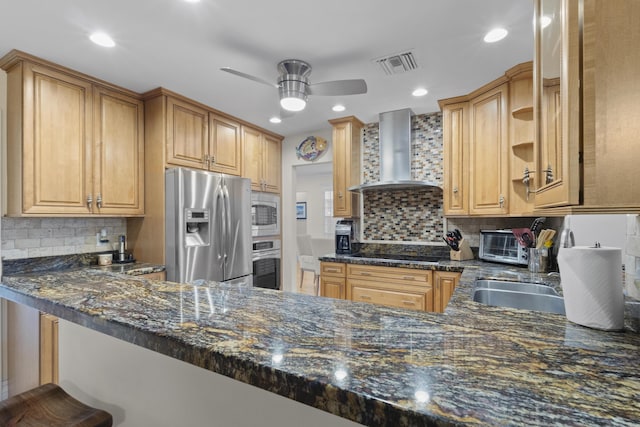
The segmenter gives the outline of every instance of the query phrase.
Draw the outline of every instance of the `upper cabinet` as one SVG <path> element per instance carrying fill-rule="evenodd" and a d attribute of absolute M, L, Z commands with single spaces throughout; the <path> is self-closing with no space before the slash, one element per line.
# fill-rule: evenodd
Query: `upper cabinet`
<path fill-rule="evenodd" d="M 348 191 L 349 187 L 360 184 L 360 135 L 364 124 L 354 116 L 344 118 L 329 120 L 333 127 L 333 216 L 345 218 L 359 217 L 359 193 Z"/>
<path fill-rule="evenodd" d="M 188 167 L 235 175 L 241 175 L 241 148 L 240 127 L 239 123 L 215 113 L 207 108 L 177 95 L 167 95 L 166 99 L 167 145 L 167 163 L 171 165 Z"/>
<path fill-rule="evenodd" d="M 7 153 L 8 199 L 7 214 L 13 216 L 86 216 L 98 214 L 113 216 L 132 216 L 144 214 L 144 200 L 143 105 L 138 95 L 18 51 L 12 51 L 0 60 L 0 67 L 7 71 L 8 119 L 7 127 L 8 131 Z"/>
<path fill-rule="evenodd" d="M 271 135 L 249 126 L 242 126 L 243 155 L 244 161 L 243 176 L 251 179 L 252 189 L 258 191 L 280 193 L 281 187 L 281 138 Z"/>
<path fill-rule="evenodd" d="M 527 176 L 534 167 L 532 62 L 517 65 L 506 71 L 504 75 L 467 95 L 438 101 L 443 111 L 444 214 L 448 216 L 498 216 L 511 215 L 516 216 L 529 215 L 533 209 L 533 196 L 527 185 Z"/>
<path fill-rule="evenodd" d="M 536 0 L 535 7 L 535 119 L 536 208 L 552 213 L 638 212 L 640 208 L 640 181 L 634 179 L 640 159 L 640 146 L 636 140 L 640 130 L 640 105 L 637 101 L 640 97 L 640 52 L 637 48 L 640 38 L 637 23 L 640 18 L 640 3 L 635 0 L 604 1 L 590 0 Z"/>

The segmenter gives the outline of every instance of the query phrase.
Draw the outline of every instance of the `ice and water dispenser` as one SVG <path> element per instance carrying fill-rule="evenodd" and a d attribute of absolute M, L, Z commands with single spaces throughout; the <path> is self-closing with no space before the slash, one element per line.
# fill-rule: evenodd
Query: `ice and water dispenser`
<path fill-rule="evenodd" d="M 197 209 L 185 208 L 184 223 L 185 246 L 210 246 L 210 213 L 209 209 Z"/>

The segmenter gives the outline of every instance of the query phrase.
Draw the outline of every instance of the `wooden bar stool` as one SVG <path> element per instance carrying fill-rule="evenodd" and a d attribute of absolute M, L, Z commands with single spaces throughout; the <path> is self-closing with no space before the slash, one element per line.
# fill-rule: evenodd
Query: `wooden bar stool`
<path fill-rule="evenodd" d="M 27 391 L 0 402 L 0 426 L 30 427 L 42 426 L 53 427 L 111 427 L 113 422 L 111 414 L 99 409 L 93 408 L 82 403 L 73 398 L 57 385 L 49 383 Z"/>

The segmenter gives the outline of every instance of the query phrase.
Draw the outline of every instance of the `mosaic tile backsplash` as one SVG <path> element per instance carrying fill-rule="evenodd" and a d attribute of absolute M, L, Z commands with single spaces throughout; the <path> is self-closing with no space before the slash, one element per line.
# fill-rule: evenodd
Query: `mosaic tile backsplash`
<path fill-rule="evenodd" d="M 441 242 L 443 225 L 442 200 L 442 191 L 437 189 L 412 190 L 377 190 L 365 192 L 363 196 L 364 209 L 363 226 L 363 239 L 368 240 L 420 242 Z M 411 121 L 412 149 L 412 158 L 411 167 L 413 179 L 443 183 L 442 138 L 442 114 L 439 112 L 413 116 Z M 363 157 L 362 161 L 363 175 L 363 183 L 375 182 L 379 180 L 380 157 L 379 152 L 378 123 L 366 124 L 363 130 Z"/>

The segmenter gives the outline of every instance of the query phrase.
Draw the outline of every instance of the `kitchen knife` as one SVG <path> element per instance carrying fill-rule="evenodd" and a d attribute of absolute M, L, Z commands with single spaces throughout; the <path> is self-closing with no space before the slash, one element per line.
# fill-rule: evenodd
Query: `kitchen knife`
<path fill-rule="evenodd" d="M 455 237 L 459 240 L 458 241 L 462 240 L 463 238 L 460 231 L 458 230 L 460 229 L 455 229 L 454 232 Z"/>
<path fill-rule="evenodd" d="M 546 221 L 546 217 L 539 217 L 534 220 L 530 228 L 530 230 L 534 237 L 537 235 L 545 221 Z M 532 239 L 535 240 L 535 239 L 536 238 Z"/>

